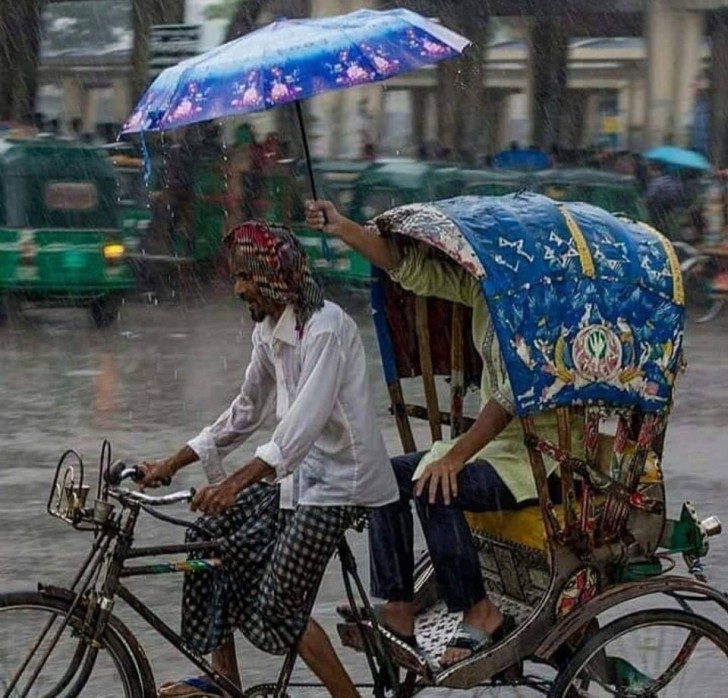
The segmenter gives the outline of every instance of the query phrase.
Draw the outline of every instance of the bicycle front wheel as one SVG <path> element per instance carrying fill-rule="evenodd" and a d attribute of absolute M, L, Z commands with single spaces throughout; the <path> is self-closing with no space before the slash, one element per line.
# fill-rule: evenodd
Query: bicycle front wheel
<path fill-rule="evenodd" d="M 71 601 L 34 592 L 18 592 L 0 595 L 0 698 L 75 698 L 79 696 L 94 698 L 116 697 L 135 698 L 146 695 L 144 681 L 140 678 L 137 664 L 123 638 L 108 625 L 96 646 L 92 646 L 84 605 L 80 603 L 66 623 Z"/>
<path fill-rule="evenodd" d="M 723 694 L 728 677 L 728 633 L 711 620 L 682 610 L 662 609 L 652 609 L 630 614 L 609 623 L 589 638 L 558 676 L 550 694 L 551 698 L 599 698 L 613 696 L 636 698 L 680 698 Z"/>

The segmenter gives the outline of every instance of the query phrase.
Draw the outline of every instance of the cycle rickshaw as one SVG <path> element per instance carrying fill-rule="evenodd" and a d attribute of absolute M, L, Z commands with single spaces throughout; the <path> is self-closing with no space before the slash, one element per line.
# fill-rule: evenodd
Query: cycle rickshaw
<path fill-rule="evenodd" d="M 519 622 L 516 630 L 497 644 L 445 670 L 436 669 L 434 662 L 457 622 L 442 606 L 427 556 L 418 565 L 416 589 L 418 651 L 378 628 L 348 544 L 343 540 L 339 552 L 350 610 L 338 628 L 343 644 L 366 653 L 375 696 L 411 696 L 431 686 L 461 689 L 522 686 L 552 697 L 603 696 L 649 697 L 700 692 L 700 677 L 717 682 L 728 676 L 728 633 L 724 629 L 728 598 L 705 581 L 701 561 L 707 553 L 709 537 L 721 531 L 716 517 L 700 520 L 691 504 L 684 503 L 679 519 L 668 519 L 662 467 L 663 445 L 675 379 L 683 365 L 684 297 L 678 261 L 668 240 L 647 226 L 582 203 L 559 203 L 537 194 L 521 193 L 504 197 L 466 197 L 396 208 L 375 219 L 380 232 L 401 245 L 418 244 L 477 278 L 486 298 L 512 388 L 538 494 L 537 502 L 514 511 L 469 515 L 489 594 Z M 227 682 L 123 585 L 128 577 L 219 566 L 214 541 L 168 546 L 134 547 L 134 526 L 142 509 L 170 523 L 180 522 L 154 507 L 187 499 L 189 492 L 153 497 L 122 488 L 121 481 L 137 472 L 121 463 L 111 465 L 110 448 L 103 449 L 95 501 L 90 502 L 82 468 L 59 465 L 48 502 L 49 512 L 95 535 L 92 550 L 69 590 L 40 584 L 38 591 L 0 596 L 0 625 L 19 653 L 14 663 L 0 652 L 1 695 L 80 696 L 104 655 L 110 656 L 117 696 L 154 696 L 155 685 L 149 661 L 132 633 L 113 612 L 115 597 L 124 601 L 233 697 L 295 696 L 291 674 L 296 655 L 286 657 L 277 682 L 240 691 Z M 468 427 L 467 389 L 478 382 L 482 366 L 470 339 L 470 309 L 438 299 L 412 296 L 378 272 L 371 292 L 374 317 L 393 414 L 405 451 L 416 450 L 412 419 L 426 419 L 432 439 L 440 439 L 445 425 L 455 437 Z M 559 427 L 557 444 L 538 434 L 538 414 L 554 409 Z M 560 464 L 561 504 L 550 499 L 545 458 Z M 195 552 L 196 559 L 139 566 L 134 558 Z M 65 633 L 70 636 L 67 664 L 48 660 Z M 41 622 L 31 630 L 11 617 L 29 611 L 40 611 Z M 673 556 L 683 555 L 687 574 L 673 574 Z M 638 662 L 637 654 L 659 659 L 657 668 Z M 449 391 L 449 410 L 440 409 L 442 390 Z M 405 392 L 421 396 L 423 404 L 405 400 Z M 695 666 L 699 673 L 683 682 Z"/>

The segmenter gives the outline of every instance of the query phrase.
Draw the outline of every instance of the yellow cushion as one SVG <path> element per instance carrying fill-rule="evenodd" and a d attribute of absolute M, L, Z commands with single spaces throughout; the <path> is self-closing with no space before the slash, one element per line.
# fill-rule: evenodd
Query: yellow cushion
<path fill-rule="evenodd" d="M 511 511 L 485 512 L 466 512 L 466 517 L 472 530 L 479 533 L 517 544 L 544 551 L 546 547 L 546 535 L 540 508 L 537 504 L 519 510 Z M 559 521 L 563 520 L 562 507 L 557 506 L 556 510 Z"/>
<path fill-rule="evenodd" d="M 535 505 L 514 511 L 480 512 L 466 512 L 466 519 L 474 532 L 539 550 L 546 550 L 546 533 L 539 505 Z M 662 474 L 657 456 L 654 452 L 649 452 L 641 484 L 646 485 L 662 482 Z M 608 465 L 611 455 L 612 436 L 600 435 L 600 445 L 597 459 L 602 469 L 608 472 Z M 630 441 L 625 450 L 624 463 L 628 464 L 634 451 L 634 444 Z M 559 522 L 563 524 L 563 505 L 554 505 Z"/>

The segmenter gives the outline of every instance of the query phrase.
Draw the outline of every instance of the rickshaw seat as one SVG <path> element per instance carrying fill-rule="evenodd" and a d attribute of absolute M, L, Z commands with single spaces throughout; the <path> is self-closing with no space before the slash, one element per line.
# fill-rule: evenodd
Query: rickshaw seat
<path fill-rule="evenodd" d="M 491 538 L 545 552 L 547 545 L 547 536 L 541 508 L 535 503 L 517 510 L 490 512 L 467 512 L 466 517 L 471 529 L 475 534 Z M 646 460 L 644 472 L 639 484 L 644 486 L 662 483 L 662 477 L 657 454 L 651 450 Z M 613 448 L 614 437 L 607 434 L 600 434 L 597 455 L 597 463 L 601 472 L 608 472 Z M 554 510 L 560 525 L 564 524 L 564 507 L 556 506 Z M 625 457 L 630 458 L 634 452 L 635 442 L 629 441 L 625 449 Z"/>

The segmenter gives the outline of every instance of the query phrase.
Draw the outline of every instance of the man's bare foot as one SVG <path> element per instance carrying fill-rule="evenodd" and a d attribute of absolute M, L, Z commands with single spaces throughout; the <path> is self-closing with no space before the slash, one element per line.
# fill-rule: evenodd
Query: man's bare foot
<path fill-rule="evenodd" d="M 504 617 L 499 608 L 487 598 L 468 609 L 463 615 L 462 625 L 474 629 L 473 638 L 474 644 L 481 637 L 493 636 L 503 625 Z M 469 657 L 473 652 L 472 648 L 452 646 L 446 649 L 439 661 L 441 667 L 449 667 Z"/>

